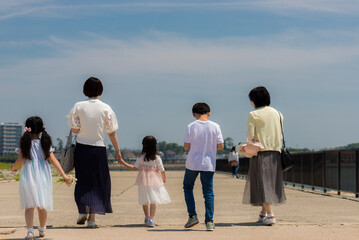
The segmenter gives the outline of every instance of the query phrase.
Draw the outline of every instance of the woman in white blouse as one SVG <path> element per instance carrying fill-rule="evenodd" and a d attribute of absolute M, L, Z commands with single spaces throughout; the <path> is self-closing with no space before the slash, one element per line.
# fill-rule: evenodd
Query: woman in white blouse
<path fill-rule="evenodd" d="M 115 132 L 118 128 L 116 116 L 110 106 L 102 102 L 99 98 L 104 90 L 101 81 L 91 76 L 84 84 L 83 88 L 83 92 L 89 99 L 83 101 L 77 102 L 71 110 L 68 116 L 68 124 L 71 128 L 73 133 L 77 133 L 75 153 L 75 169 L 77 181 L 75 189 L 75 200 L 78 208 L 79 216 L 76 224 L 83 224 L 87 221 L 88 227 L 93 228 L 98 227 L 95 223 L 95 214 L 99 214 L 112 213 L 112 209 L 110 197 L 111 195 L 111 183 L 107 159 L 105 140 L 105 134 L 107 133 L 115 150 L 115 157 L 119 162 L 123 162 L 118 142 L 117 136 Z"/>

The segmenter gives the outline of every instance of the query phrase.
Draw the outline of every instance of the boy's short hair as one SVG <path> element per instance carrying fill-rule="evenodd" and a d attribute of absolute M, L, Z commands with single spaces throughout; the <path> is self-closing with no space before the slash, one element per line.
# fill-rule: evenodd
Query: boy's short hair
<path fill-rule="evenodd" d="M 98 78 L 93 77 L 89 77 L 84 84 L 83 89 L 83 91 L 84 95 L 90 98 L 92 97 L 96 97 L 102 95 L 103 90 L 103 86 L 101 82 Z"/>
<path fill-rule="evenodd" d="M 210 112 L 210 107 L 205 103 L 199 102 L 201 103 L 197 103 L 193 106 L 192 111 L 193 114 L 199 114 L 201 115 L 206 114 Z"/>
<path fill-rule="evenodd" d="M 254 104 L 256 108 L 257 108 L 270 105 L 270 95 L 266 88 L 262 86 L 260 86 L 251 90 L 249 94 L 249 98 Z"/>

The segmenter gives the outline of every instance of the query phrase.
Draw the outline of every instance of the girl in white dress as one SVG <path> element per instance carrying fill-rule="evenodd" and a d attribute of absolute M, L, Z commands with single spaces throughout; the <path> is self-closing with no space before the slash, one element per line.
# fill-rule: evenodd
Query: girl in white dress
<path fill-rule="evenodd" d="M 51 138 L 44 129 L 42 118 L 35 116 L 27 119 L 25 125 L 25 131 L 20 140 L 20 149 L 15 149 L 19 156 L 11 169 L 14 173 L 21 165 L 22 167 L 19 186 L 19 191 L 21 207 L 25 210 L 25 219 L 27 227 L 27 235 L 25 239 L 34 239 L 33 223 L 34 209 L 37 208 L 39 217 L 40 226 L 38 226 L 39 234 L 40 237 L 44 237 L 46 229 L 47 211 L 53 209 L 52 182 L 52 176 L 49 161 L 50 161 L 63 178 L 67 184 L 71 184 L 71 179 L 65 174 L 58 161 L 53 154 L 54 149 L 51 147 L 52 143 Z"/>
<path fill-rule="evenodd" d="M 138 185 L 138 194 L 139 204 L 143 205 L 143 209 L 145 216 L 145 224 L 149 227 L 155 227 L 154 217 L 156 209 L 156 204 L 166 204 L 171 202 L 170 198 L 164 184 L 166 181 L 166 176 L 164 168 L 160 156 L 157 155 L 157 142 L 154 136 L 146 136 L 142 142 L 143 147 L 142 151 L 142 155 L 138 157 L 134 165 L 131 165 L 124 162 L 123 165 L 132 170 L 140 169 L 136 181 L 136 185 Z"/>

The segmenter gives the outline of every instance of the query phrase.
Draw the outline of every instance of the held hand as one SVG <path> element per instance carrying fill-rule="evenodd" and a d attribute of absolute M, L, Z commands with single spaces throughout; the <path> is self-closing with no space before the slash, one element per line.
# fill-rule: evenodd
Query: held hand
<path fill-rule="evenodd" d="M 71 185 L 71 178 L 69 176 L 65 175 L 64 174 L 63 178 L 65 182 L 67 185 Z"/>
<path fill-rule="evenodd" d="M 163 181 L 163 183 L 166 183 L 166 178 L 164 177 L 162 177 Z"/>
<path fill-rule="evenodd" d="M 119 163 L 123 161 L 122 156 L 120 152 L 121 151 L 115 151 L 115 156 L 114 154 L 115 159 L 117 159 Z"/>

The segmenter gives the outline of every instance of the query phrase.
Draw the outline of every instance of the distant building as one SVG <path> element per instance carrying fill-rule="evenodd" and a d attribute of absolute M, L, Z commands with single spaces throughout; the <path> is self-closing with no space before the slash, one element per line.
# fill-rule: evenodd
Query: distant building
<path fill-rule="evenodd" d="M 10 153 L 14 153 L 15 149 L 19 146 L 19 142 L 22 135 L 22 125 L 17 123 L 0 123 L 0 156 L 6 156 Z"/>

